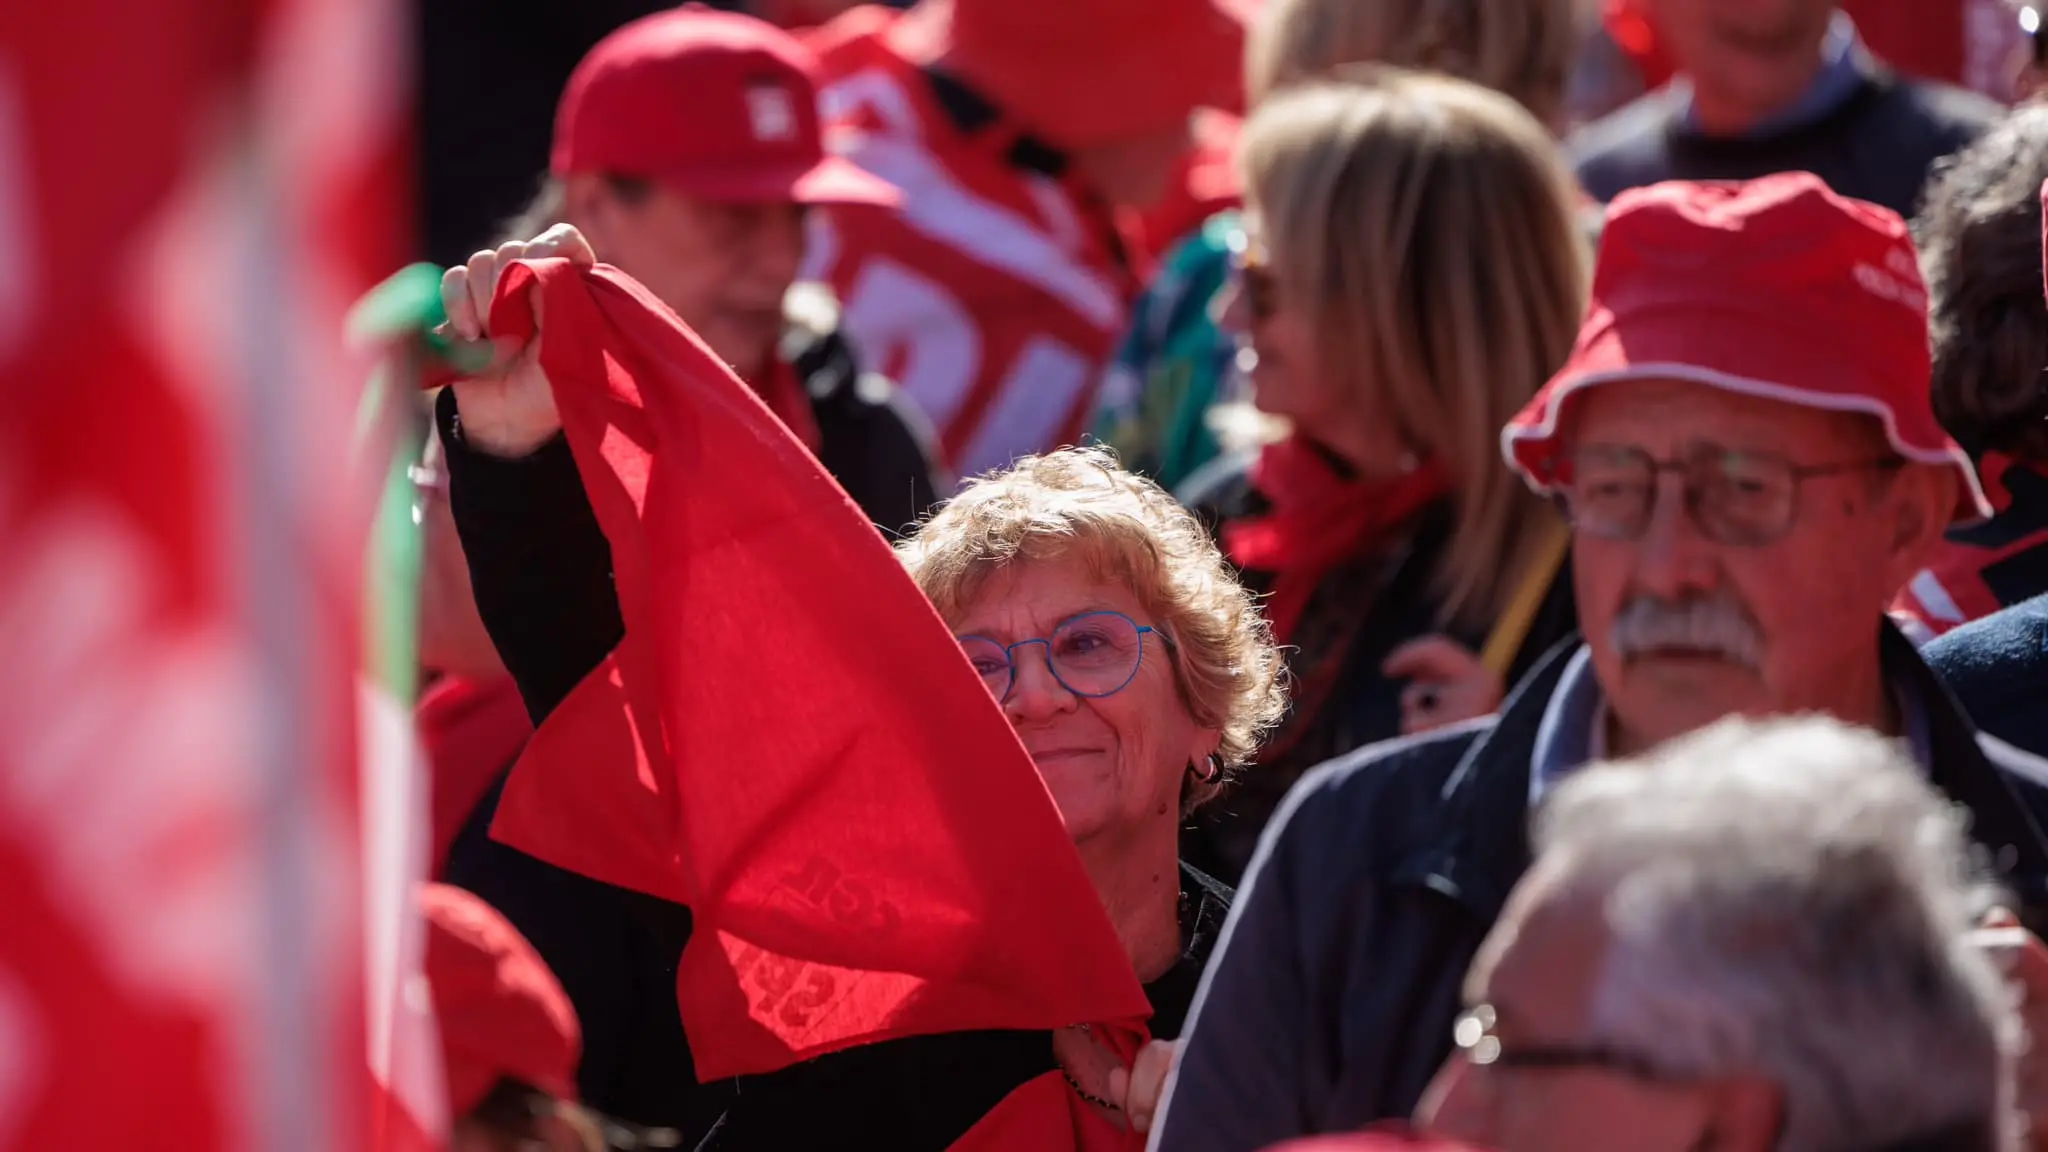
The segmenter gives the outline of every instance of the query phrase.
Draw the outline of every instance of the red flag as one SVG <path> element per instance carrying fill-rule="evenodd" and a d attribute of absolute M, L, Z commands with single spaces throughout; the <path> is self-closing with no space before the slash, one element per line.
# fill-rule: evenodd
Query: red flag
<path fill-rule="evenodd" d="M 936 613 L 857 509 L 754 395 L 637 283 L 607 267 L 586 272 L 552 259 L 513 267 L 501 283 L 490 320 L 494 335 L 531 335 L 536 295 L 547 319 L 541 351 L 575 459 L 611 546 L 627 640 L 543 724 L 509 784 L 494 833 L 520 849 L 581 873 L 691 905 L 696 926 L 679 973 L 679 1001 L 701 1077 L 767 1072 L 825 1052 L 893 1037 L 983 1028 L 1044 1029 L 1087 1021 L 1118 1025 L 1128 1043 L 1150 1008 L 1032 763 Z"/>
<path fill-rule="evenodd" d="M 0 620 L 0 890 L 8 894 L 0 950 L 0 1147 L 362 1148 L 366 1078 L 356 843 L 354 662 L 357 590 L 345 433 L 363 374 L 338 346 L 343 312 L 383 253 L 355 247 L 368 234 L 392 245 L 400 205 L 381 178 L 399 145 L 357 130 L 404 93 L 376 70 L 397 5 L 380 0 L 221 0 L 177 6 L 142 0 L 13 6 L 0 26 Z"/>

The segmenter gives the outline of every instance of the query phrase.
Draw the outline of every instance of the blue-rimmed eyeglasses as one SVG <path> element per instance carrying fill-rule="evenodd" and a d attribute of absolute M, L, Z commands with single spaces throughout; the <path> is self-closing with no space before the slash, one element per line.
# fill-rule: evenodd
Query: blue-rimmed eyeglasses
<path fill-rule="evenodd" d="M 1134 679 L 1142 663 L 1145 634 L 1154 634 L 1171 644 L 1166 634 L 1150 626 L 1140 625 L 1121 612 L 1102 610 L 1078 614 L 1060 623 L 1049 637 L 1024 639 L 1005 645 L 983 636 L 963 635 L 956 637 L 969 661 L 998 701 L 1006 700 L 1014 682 L 1016 650 L 1032 645 L 1044 645 L 1049 669 L 1060 684 L 1078 697 L 1105 697 L 1120 691 Z"/>

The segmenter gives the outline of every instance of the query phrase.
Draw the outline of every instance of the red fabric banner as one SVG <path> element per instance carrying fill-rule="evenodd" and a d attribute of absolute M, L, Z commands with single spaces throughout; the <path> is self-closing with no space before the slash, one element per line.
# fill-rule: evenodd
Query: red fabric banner
<path fill-rule="evenodd" d="M 600 879 L 691 905 L 695 927 L 679 973 L 678 998 L 701 1077 L 767 1072 L 825 1052 L 888 1038 L 982 1028 L 1041 1029 L 1086 1022 L 1110 1025 L 1132 1045 L 1150 1008 L 1032 763 L 941 620 L 858 510 L 758 398 L 638 284 L 614 270 L 548 260 L 514 266 L 501 283 L 490 320 L 494 336 L 530 336 L 537 305 L 547 318 L 540 353 L 585 485 L 611 546 L 627 639 L 541 726 L 510 781 L 493 834 L 528 853 Z"/>

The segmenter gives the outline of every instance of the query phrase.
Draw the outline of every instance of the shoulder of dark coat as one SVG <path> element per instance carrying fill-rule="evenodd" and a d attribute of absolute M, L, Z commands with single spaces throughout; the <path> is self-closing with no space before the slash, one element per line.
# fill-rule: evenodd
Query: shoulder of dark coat
<path fill-rule="evenodd" d="M 2048 709 L 2042 705 L 2048 698 L 2048 596 L 2041 596 L 1956 628 L 1930 642 L 1920 654 L 1954 695 L 1974 724 L 1979 728 L 2038 751 L 2048 750 Z"/>
<path fill-rule="evenodd" d="M 2002 611 L 1963 624 L 1928 643 L 1920 652 L 1927 663 L 1961 694 L 1962 686 L 1980 679 L 2004 681 L 2048 672 L 2048 594 L 2016 604 Z"/>
<path fill-rule="evenodd" d="M 1493 728 L 1494 720 L 1489 716 L 1427 733 L 1372 744 L 1315 766 L 1294 786 L 1273 819 L 1286 821 L 1284 854 L 1308 860 L 1335 877 L 1347 870 L 1337 865 L 1343 860 L 1390 863 L 1405 858 L 1439 831 L 1448 783 L 1473 744 Z"/>
<path fill-rule="evenodd" d="M 900 446 L 911 448 L 927 462 L 936 490 L 950 489 L 950 480 L 937 474 L 938 437 L 928 418 L 886 375 L 863 368 L 853 345 L 843 330 L 838 300 L 825 285 L 798 284 L 785 296 L 785 326 L 778 352 L 802 382 L 822 427 L 853 427 L 859 441 L 894 450 Z"/>
<path fill-rule="evenodd" d="M 1900 115 L 1918 123 L 1936 139 L 1952 148 L 1959 147 L 1975 138 L 2005 114 L 2003 107 L 1980 94 L 1948 84 L 1927 80 L 1901 78 L 1887 88 L 1880 99 Z"/>

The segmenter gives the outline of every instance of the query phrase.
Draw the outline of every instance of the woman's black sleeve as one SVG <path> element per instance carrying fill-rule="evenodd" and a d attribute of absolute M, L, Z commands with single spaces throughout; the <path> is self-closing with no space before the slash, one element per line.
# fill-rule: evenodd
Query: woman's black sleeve
<path fill-rule="evenodd" d="M 496 457 L 466 445 L 453 389 L 444 389 L 436 403 L 436 421 L 446 452 L 450 506 L 465 556 L 480 617 L 537 724 L 623 639 L 624 631 L 607 541 L 595 517 L 565 437 L 559 435 L 531 455 L 515 459 Z"/>

